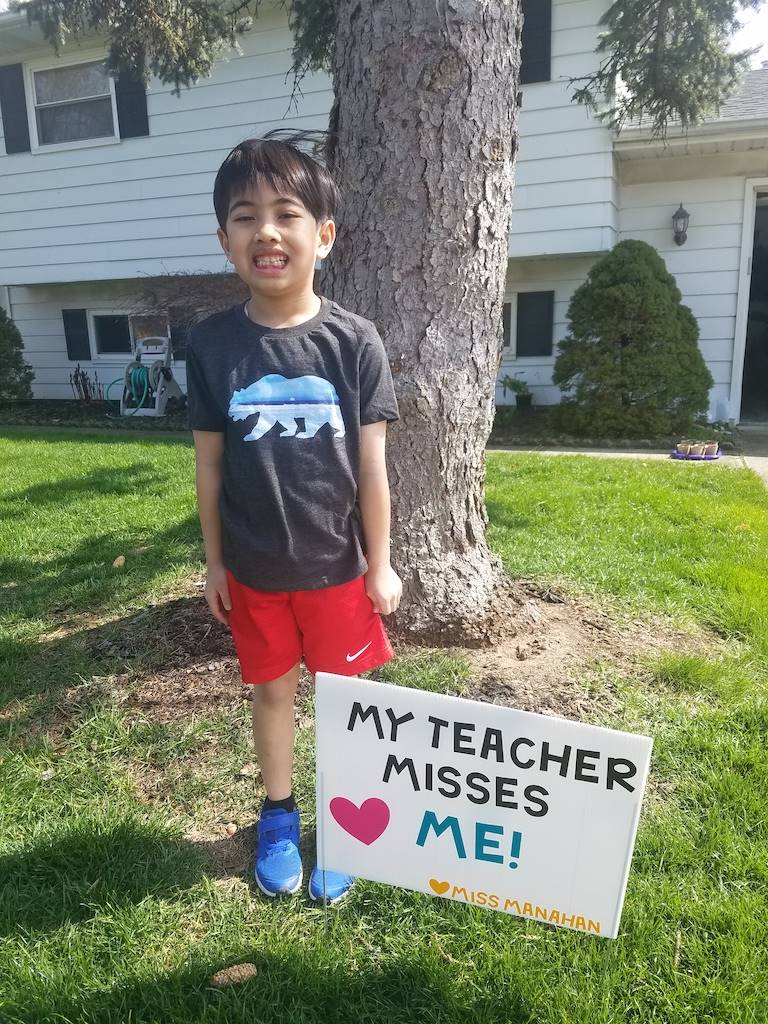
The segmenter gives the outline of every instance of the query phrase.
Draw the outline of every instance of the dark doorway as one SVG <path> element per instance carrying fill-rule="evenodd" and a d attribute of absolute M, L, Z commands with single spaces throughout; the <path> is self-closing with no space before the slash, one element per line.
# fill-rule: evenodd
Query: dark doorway
<path fill-rule="evenodd" d="M 746 336 L 740 421 L 768 421 L 768 195 L 762 194 L 757 197 Z"/>

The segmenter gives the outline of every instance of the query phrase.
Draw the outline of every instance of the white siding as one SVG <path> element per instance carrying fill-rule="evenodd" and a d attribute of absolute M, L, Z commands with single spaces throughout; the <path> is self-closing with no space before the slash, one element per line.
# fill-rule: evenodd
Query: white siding
<path fill-rule="evenodd" d="M 533 401 L 534 405 L 545 405 L 556 404 L 560 399 L 560 390 L 552 384 L 552 372 L 557 352 L 557 344 L 567 333 L 566 313 L 574 291 L 585 279 L 589 269 L 598 257 L 581 257 L 530 260 L 524 263 L 510 261 L 507 277 L 505 302 L 515 293 L 530 291 L 554 291 L 553 328 L 553 354 L 549 357 L 515 357 L 515 318 L 511 318 L 511 346 L 503 350 L 502 361 L 498 377 L 499 382 L 505 375 L 522 377 L 528 384 L 534 396 Z M 497 382 L 496 399 L 498 405 L 514 405 L 515 397 L 508 391 L 504 396 L 501 384 Z"/>
<path fill-rule="evenodd" d="M 33 397 L 41 399 L 72 399 L 73 394 L 69 379 L 77 364 L 68 360 L 62 313 L 62 309 L 75 308 L 116 313 L 127 311 L 129 298 L 136 288 L 130 281 L 96 282 L 75 284 L 15 286 L 8 289 L 12 317 L 22 336 L 25 360 L 34 368 Z M 91 380 L 97 372 L 99 381 L 105 385 L 122 376 L 131 357 L 125 355 L 107 355 L 80 362 L 81 368 L 88 371 Z M 186 391 L 185 363 L 174 365 L 173 372 L 182 389 Z M 110 393 L 111 398 L 119 398 L 121 387 L 116 384 Z M 0 302 L 5 296 L 0 289 Z"/>
<path fill-rule="evenodd" d="M 699 347 L 715 382 L 710 394 L 709 419 L 738 418 L 738 409 L 732 409 L 729 402 L 732 370 L 744 198 L 744 170 L 738 163 L 742 158 L 730 153 L 707 157 L 645 161 L 639 171 L 636 163 L 621 163 L 620 170 L 631 183 L 614 183 L 618 195 L 619 239 L 634 238 L 645 241 L 658 251 L 681 291 L 682 302 L 690 308 L 699 325 Z M 572 293 L 584 279 L 596 257 L 579 260 L 551 260 L 509 261 L 506 295 L 525 290 L 555 290 L 554 325 L 554 344 L 567 334 L 566 313 Z M 559 392 L 550 382 L 556 351 L 551 358 L 515 358 L 505 349 L 499 376 L 519 374 L 532 386 L 535 404 L 549 404 L 559 401 Z M 673 238 L 671 217 L 681 201 L 691 216 L 685 245 L 677 246 Z M 513 404 L 515 397 L 496 389 L 499 404 Z M 638 181 L 632 179 L 649 176 L 660 180 Z"/>
<path fill-rule="evenodd" d="M 168 273 L 223 270 L 224 258 L 216 236 L 217 224 L 212 205 L 213 180 L 224 156 L 241 139 L 266 132 L 270 127 L 326 128 L 332 100 L 331 80 L 324 74 L 307 75 L 291 109 L 290 100 L 292 76 L 286 74 L 291 62 L 292 38 L 284 11 L 262 12 L 254 22 L 254 29 L 240 40 L 243 54 L 217 63 L 212 76 L 173 97 L 171 86 L 152 79 L 147 96 L 150 135 L 102 145 L 43 152 L 6 155 L 0 145 L 0 285 L 128 279 Z"/>
<path fill-rule="evenodd" d="M 660 254 L 682 293 L 682 302 L 691 309 L 699 325 L 699 346 L 716 384 L 710 394 L 710 419 L 724 419 L 739 412 L 728 408 L 733 355 L 744 195 L 744 176 L 702 177 L 702 158 L 689 160 L 691 177 L 687 180 L 649 182 L 620 185 L 620 238 L 636 238 L 651 244 Z M 684 246 L 677 246 L 673 239 L 671 218 L 681 200 L 691 217 Z"/>
<path fill-rule="evenodd" d="M 514 259 L 536 256 L 605 252 L 617 242 L 617 220 L 614 165 L 611 133 L 582 106 L 571 102 L 572 89 L 567 86 L 567 77 L 585 76 L 598 68 L 599 60 L 596 50 L 599 19 L 609 5 L 607 0 L 553 0 L 551 81 L 525 84 L 519 118 L 519 150 L 517 158 L 509 254 Z"/>

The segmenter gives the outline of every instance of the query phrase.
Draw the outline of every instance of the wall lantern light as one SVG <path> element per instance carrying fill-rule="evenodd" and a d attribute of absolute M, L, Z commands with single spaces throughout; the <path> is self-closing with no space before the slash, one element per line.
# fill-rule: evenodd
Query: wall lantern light
<path fill-rule="evenodd" d="M 689 222 L 689 213 L 683 207 L 681 203 L 678 209 L 672 216 L 674 237 L 674 240 L 678 246 L 684 244 L 687 238 L 687 230 Z"/>

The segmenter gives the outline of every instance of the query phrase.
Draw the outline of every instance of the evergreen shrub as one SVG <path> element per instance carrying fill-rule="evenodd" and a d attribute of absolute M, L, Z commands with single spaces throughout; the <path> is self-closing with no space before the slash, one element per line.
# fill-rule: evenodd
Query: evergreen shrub
<path fill-rule="evenodd" d="M 23 342 L 17 327 L 4 309 L 0 306 L 0 401 L 32 399 L 31 383 L 34 378 L 34 372 L 23 359 Z"/>
<path fill-rule="evenodd" d="M 584 283 L 573 294 L 567 314 L 569 333 L 560 343 L 552 379 L 565 396 L 553 413 L 558 427 L 565 432 L 601 437 L 654 437 L 685 433 L 708 409 L 708 393 L 714 382 L 698 346 L 699 326 L 690 309 L 681 302 L 681 293 L 658 252 L 644 241 L 631 239 L 620 242 L 591 268 Z"/>

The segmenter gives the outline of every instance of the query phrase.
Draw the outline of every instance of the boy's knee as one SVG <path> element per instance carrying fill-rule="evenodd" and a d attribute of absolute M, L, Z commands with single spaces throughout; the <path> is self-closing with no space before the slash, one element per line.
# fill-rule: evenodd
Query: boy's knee
<path fill-rule="evenodd" d="M 252 690 L 252 704 L 254 711 L 259 707 L 276 707 L 285 703 L 293 703 L 300 674 L 300 667 L 298 663 L 287 672 L 271 681 L 264 683 L 253 685 Z"/>

